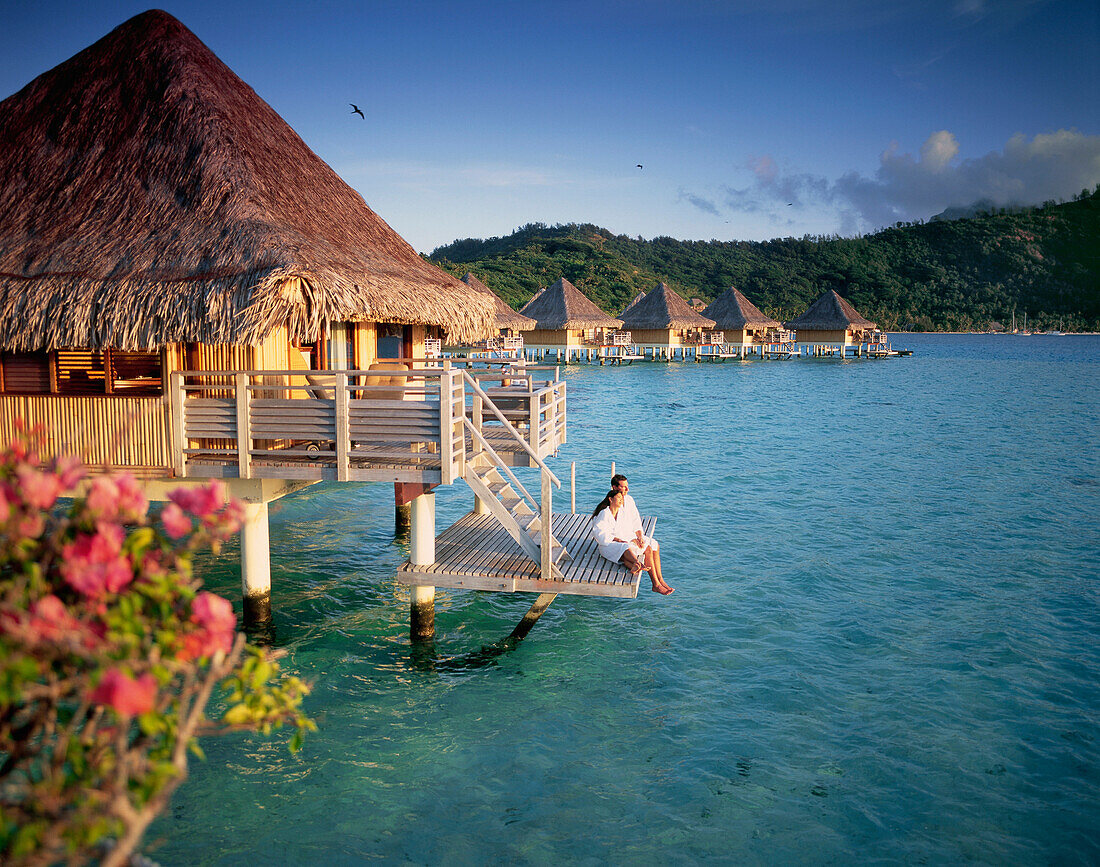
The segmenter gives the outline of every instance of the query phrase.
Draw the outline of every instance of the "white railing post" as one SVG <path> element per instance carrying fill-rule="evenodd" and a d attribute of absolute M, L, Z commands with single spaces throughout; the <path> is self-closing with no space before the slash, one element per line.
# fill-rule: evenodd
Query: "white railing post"
<path fill-rule="evenodd" d="M 247 373 L 239 372 L 235 374 L 237 435 L 238 469 L 240 478 L 251 478 L 251 442 L 249 404 L 249 377 Z"/>
<path fill-rule="evenodd" d="M 184 401 L 183 376 L 180 372 L 176 371 L 170 374 L 170 400 L 172 451 L 172 459 L 174 474 L 178 477 L 186 477 L 186 462 L 185 449 L 187 445 L 184 412 Z"/>
<path fill-rule="evenodd" d="M 571 505 L 570 514 L 576 514 L 576 461 L 572 462 L 570 471 L 571 481 L 570 487 L 571 491 Z"/>
<path fill-rule="evenodd" d="M 336 372 L 335 381 L 335 445 L 337 477 L 337 481 L 348 481 L 350 477 L 350 439 L 348 375 L 345 371 Z"/>
<path fill-rule="evenodd" d="M 552 484 L 548 472 L 544 469 L 541 473 L 540 531 L 540 566 L 541 576 L 544 580 L 552 577 L 552 565 L 553 559 L 552 544 Z"/>
<path fill-rule="evenodd" d="M 541 392 L 532 388 L 530 394 L 529 442 L 533 450 L 537 453 L 541 455 L 540 444 L 540 424 Z"/>
<path fill-rule="evenodd" d="M 440 400 L 440 436 L 441 482 L 445 485 L 451 484 L 454 480 L 454 432 L 455 428 L 453 390 L 454 373 L 448 369 L 442 371 L 439 378 Z"/>

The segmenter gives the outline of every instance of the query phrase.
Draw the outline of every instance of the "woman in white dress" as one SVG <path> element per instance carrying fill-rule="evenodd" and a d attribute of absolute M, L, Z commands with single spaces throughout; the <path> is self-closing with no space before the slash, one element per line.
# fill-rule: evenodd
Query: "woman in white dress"
<path fill-rule="evenodd" d="M 653 591 L 665 595 L 671 594 L 674 590 L 664 582 L 654 550 L 655 543 L 642 534 L 640 527 L 632 527 L 628 512 L 624 508 L 624 494 L 613 489 L 593 511 L 593 534 L 597 542 L 601 556 L 612 561 L 621 563 L 635 575 L 644 570 L 649 572 Z"/>

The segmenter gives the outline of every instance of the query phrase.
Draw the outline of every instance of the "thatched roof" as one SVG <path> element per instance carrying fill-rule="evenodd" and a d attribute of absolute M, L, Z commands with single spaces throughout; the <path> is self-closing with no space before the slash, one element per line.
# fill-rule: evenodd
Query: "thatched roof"
<path fill-rule="evenodd" d="M 495 305 L 495 325 L 497 329 L 510 329 L 514 331 L 520 331 L 533 330 L 536 326 L 535 320 L 521 314 L 512 309 L 508 304 L 469 271 L 460 279 L 472 288 L 482 291 L 491 295 Z"/>
<path fill-rule="evenodd" d="M 795 330 L 841 331 L 851 328 L 860 329 L 877 328 L 876 324 L 866 319 L 834 290 L 829 290 L 821 296 L 800 316 L 786 323 L 786 327 Z"/>
<path fill-rule="evenodd" d="M 493 333 L 492 302 L 426 262 L 346 185 L 261 98 L 176 19 L 159 10 L 134 17 L 88 48 L 38 78 L 0 104 L 0 348 L 18 350 L 72 346 L 148 349 L 174 342 L 255 344 L 289 318 L 294 336 L 313 338 L 326 321 L 366 320 L 443 325 L 453 339 L 476 339 Z"/>
<path fill-rule="evenodd" d="M 602 328 L 619 328 L 623 322 L 607 315 L 566 279 L 561 278 L 551 286 L 536 293 L 520 312 L 536 320 L 538 329 L 548 330 Z"/>
<path fill-rule="evenodd" d="M 746 328 L 778 328 L 782 326 L 779 321 L 768 316 L 762 312 L 754 305 L 735 287 L 731 286 L 704 310 L 704 314 L 714 320 L 718 328 L 722 330 L 740 331 Z"/>
<path fill-rule="evenodd" d="M 620 313 L 619 316 L 621 318 L 629 311 L 637 305 L 641 300 L 645 298 L 646 294 L 644 291 L 639 291 Z"/>
<path fill-rule="evenodd" d="M 627 329 L 658 329 L 713 328 L 714 321 L 701 315 L 692 309 L 685 300 L 663 282 L 622 313 L 623 327 Z"/>

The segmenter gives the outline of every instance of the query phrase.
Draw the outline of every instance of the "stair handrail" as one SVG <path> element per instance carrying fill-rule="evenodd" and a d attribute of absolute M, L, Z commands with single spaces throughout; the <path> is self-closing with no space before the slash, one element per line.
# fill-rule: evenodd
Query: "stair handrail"
<path fill-rule="evenodd" d="M 463 422 L 466 427 L 478 441 L 484 450 L 490 457 L 499 469 L 505 472 L 513 485 L 526 497 L 528 504 L 534 511 L 539 512 L 539 505 L 484 437 L 471 420 L 463 416 Z"/>
<path fill-rule="evenodd" d="M 463 370 L 462 374 L 464 379 L 482 399 L 501 423 L 505 426 L 512 436 L 543 471 L 549 474 L 551 480 L 560 490 L 561 482 L 537 453 L 519 434 L 474 378 L 470 377 L 468 371 Z M 479 439 L 485 444 L 484 438 L 479 435 Z"/>

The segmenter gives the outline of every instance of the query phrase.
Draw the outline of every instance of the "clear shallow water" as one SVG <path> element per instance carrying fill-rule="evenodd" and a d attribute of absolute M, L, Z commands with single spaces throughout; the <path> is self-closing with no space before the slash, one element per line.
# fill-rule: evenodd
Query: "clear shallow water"
<path fill-rule="evenodd" d="M 261 863 L 692 863 L 702 859 L 731 863 L 1095 863 L 1100 860 L 1100 454 L 1100 337 L 903 335 L 894 344 L 916 350 L 912 359 L 637 365 L 620 369 L 569 367 L 570 442 L 552 464 L 562 478 L 577 461 L 578 510 L 592 507 L 606 489 L 612 460 L 628 476 L 643 512 L 658 515 L 666 577 L 678 592 L 625 602 L 560 596 L 517 650 L 494 654 L 534 597 L 438 591 L 436 652 L 416 652 L 407 641 L 407 595 L 392 578 L 408 550 L 393 540 L 392 485 L 321 485 L 271 506 L 276 642 L 290 651 L 285 666 L 316 683 L 308 707 L 321 729 L 295 757 L 276 739 L 237 737 L 204 741 L 207 754 L 146 839 L 163 841 L 152 854 L 165 865 Z M 240 602 L 235 549 L 203 568 L 208 586 Z M 439 528 L 469 509 L 471 494 L 462 484 L 437 490 Z"/>

